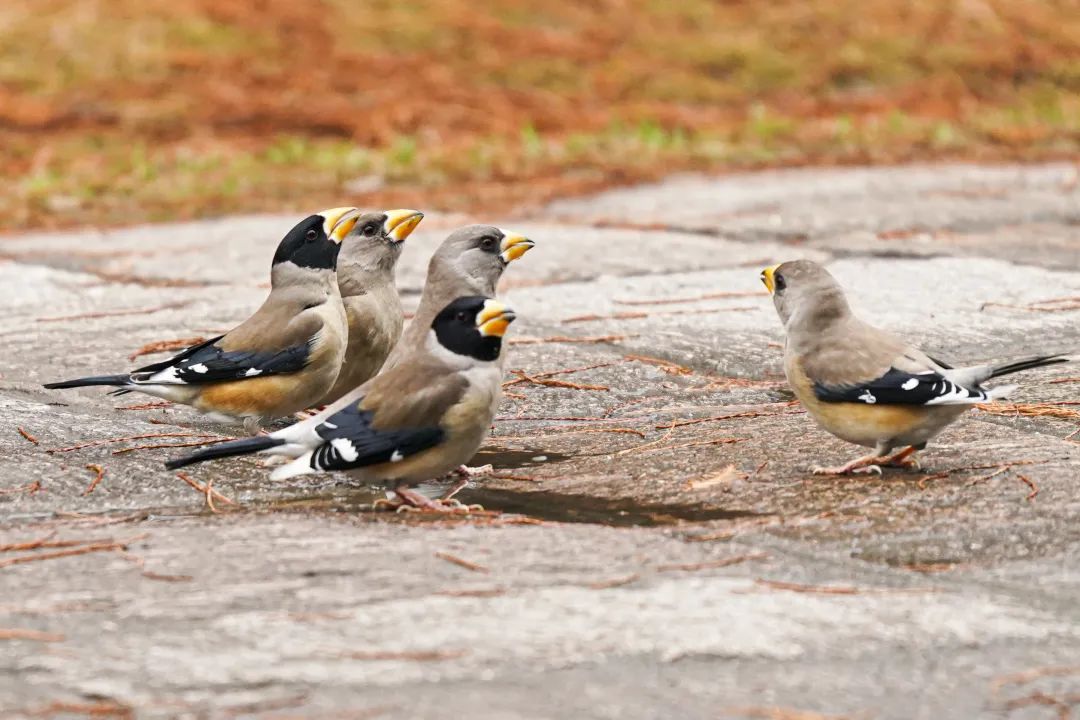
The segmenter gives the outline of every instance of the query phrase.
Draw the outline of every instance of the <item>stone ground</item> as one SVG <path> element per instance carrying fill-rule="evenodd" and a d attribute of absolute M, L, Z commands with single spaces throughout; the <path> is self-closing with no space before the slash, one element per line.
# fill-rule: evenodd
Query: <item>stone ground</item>
<path fill-rule="evenodd" d="M 498 469 L 463 495 L 503 514 L 439 520 L 366 511 L 376 492 L 332 476 L 274 486 L 252 458 L 196 467 L 190 474 L 236 502 L 211 514 L 202 496 L 160 465 L 178 450 L 125 448 L 192 441 L 190 433 L 232 434 L 185 409 L 123 409 L 146 399 L 108 397 L 99 389 L 45 392 L 40 382 L 130 367 L 129 354 L 154 341 L 201 336 L 227 329 L 261 301 L 273 246 L 295 217 L 244 217 L 190 224 L 0 237 L 4 319 L 0 335 L 0 543 L 99 541 L 0 551 L 0 715 L 418 718 L 1055 718 L 1080 713 L 1080 454 L 1076 366 L 1020 375 L 1016 403 L 1043 403 L 1060 417 L 972 412 L 923 454 L 924 470 L 853 479 L 813 478 L 808 466 L 843 461 L 858 451 L 822 433 L 793 405 L 780 377 L 780 326 L 757 278 L 761 266 L 802 256 L 826 261 L 864 314 L 956 362 L 1080 347 L 1080 191 L 1076 166 L 955 167 L 777 171 L 714 178 L 692 177 L 565 202 L 504 223 L 538 240 L 538 248 L 508 270 L 503 293 L 519 313 L 508 367 L 531 374 L 592 367 L 551 377 L 589 387 L 513 384 L 483 457 Z M 461 218 L 435 215 L 408 242 L 399 276 L 404 295 L 415 303 L 429 252 Z M 157 433 L 183 434 L 49 451 L 110 438 Z M 89 548 L 97 551 L 55 559 L 48 554 Z"/>

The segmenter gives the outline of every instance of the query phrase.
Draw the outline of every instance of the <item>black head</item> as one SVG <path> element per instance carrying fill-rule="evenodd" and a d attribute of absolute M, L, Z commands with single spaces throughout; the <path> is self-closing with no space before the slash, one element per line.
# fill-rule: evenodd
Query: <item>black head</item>
<path fill-rule="evenodd" d="M 290 230 L 279 244 L 273 260 L 274 265 L 285 262 L 290 262 L 300 267 L 316 269 L 335 269 L 342 239 L 355 225 L 359 212 L 356 208 L 342 207 L 323 211 L 305 218 Z"/>
<path fill-rule="evenodd" d="M 493 299 L 480 296 L 460 297 L 447 305 L 434 319 L 432 327 L 440 344 L 450 352 L 484 361 L 494 361 L 499 357 L 503 334 L 516 316 L 510 308 Z"/>

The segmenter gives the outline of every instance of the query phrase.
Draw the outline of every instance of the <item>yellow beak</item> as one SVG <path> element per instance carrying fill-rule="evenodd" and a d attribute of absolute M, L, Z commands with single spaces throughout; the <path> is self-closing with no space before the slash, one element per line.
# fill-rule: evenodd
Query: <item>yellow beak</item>
<path fill-rule="evenodd" d="M 354 207 L 339 207 L 321 211 L 319 214 L 324 218 L 323 230 L 326 236 L 335 243 L 341 243 L 344 238 L 354 227 L 360 215 L 360 211 Z"/>
<path fill-rule="evenodd" d="M 521 235 L 511 232 L 503 231 L 504 237 L 500 246 L 500 256 L 506 264 L 521 257 L 530 249 L 535 246 L 535 242 Z"/>
<path fill-rule="evenodd" d="M 387 218 L 384 224 L 385 235 L 392 241 L 396 243 L 404 241 L 424 218 L 424 214 L 420 211 L 409 209 L 388 210 L 385 214 Z"/>
<path fill-rule="evenodd" d="M 493 336 L 501 338 L 510 324 L 516 317 L 515 313 L 510 308 L 495 300 L 489 300 L 485 302 L 484 309 L 476 316 L 476 323 L 481 335 L 486 337 Z"/>
<path fill-rule="evenodd" d="M 770 294 L 774 294 L 775 285 L 774 278 L 775 272 L 780 264 L 772 266 L 766 268 L 761 272 L 760 277 Z"/>

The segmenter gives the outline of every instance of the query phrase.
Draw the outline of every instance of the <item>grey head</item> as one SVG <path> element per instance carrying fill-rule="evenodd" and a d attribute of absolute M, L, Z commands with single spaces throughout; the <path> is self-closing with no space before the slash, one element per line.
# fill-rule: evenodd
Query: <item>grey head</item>
<path fill-rule="evenodd" d="M 533 241 L 521 235 L 489 225 L 471 225 L 457 229 L 451 233 L 434 254 L 429 265 L 428 282 L 434 281 L 438 286 L 456 286 L 454 297 L 467 294 L 493 295 L 499 279 L 508 264 L 519 258 L 536 245 Z"/>
<path fill-rule="evenodd" d="M 344 298 L 365 293 L 368 282 L 392 279 L 394 269 L 401 254 L 403 243 L 424 217 L 422 212 L 409 209 L 365 212 L 359 216 L 351 231 L 345 236 L 337 262 L 339 287 Z"/>
<path fill-rule="evenodd" d="M 851 312 L 841 287 L 835 279 L 824 267 L 812 261 L 803 259 L 779 264 L 765 269 L 761 274 L 762 281 L 773 297 L 774 305 L 783 324 L 789 331 L 795 329 L 814 331 L 822 329 L 832 322 L 848 317 Z"/>

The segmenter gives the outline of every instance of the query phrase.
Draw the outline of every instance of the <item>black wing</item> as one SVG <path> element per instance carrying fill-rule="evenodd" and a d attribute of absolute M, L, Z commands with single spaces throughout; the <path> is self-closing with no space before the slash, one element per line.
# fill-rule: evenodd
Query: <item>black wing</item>
<path fill-rule="evenodd" d="M 359 408 L 357 402 L 332 415 L 316 427 L 316 432 L 324 441 L 312 454 L 311 465 L 312 469 L 328 471 L 344 470 L 389 462 L 398 462 L 408 457 L 438 444 L 444 437 L 443 429 L 435 426 L 381 430 L 372 427 L 373 413 Z"/>
<path fill-rule="evenodd" d="M 133 381 L 187 384 L 202 384 L 297 372 L 307 365 L 314 339 L 276 351 L 254 351 L 242 350 L 226 351 L 215 344 L 223 335 L 187 349 L 169 360 L 139 368 L 131 376 Z"/>
<path fill-rule="evenodd" d="M 818 382 L 813 385 L 816 398 L 824 402 L 852 402 L 868 404 L 933 405 L 950 404 L 969 404 L 991 400 L 985 391 L 967 388 L 950 381 L 933 370 L 915 374 L 891 368 L 888 372 L 876 379 L 862 384 L 846 386 L 831 386 Z"/>

